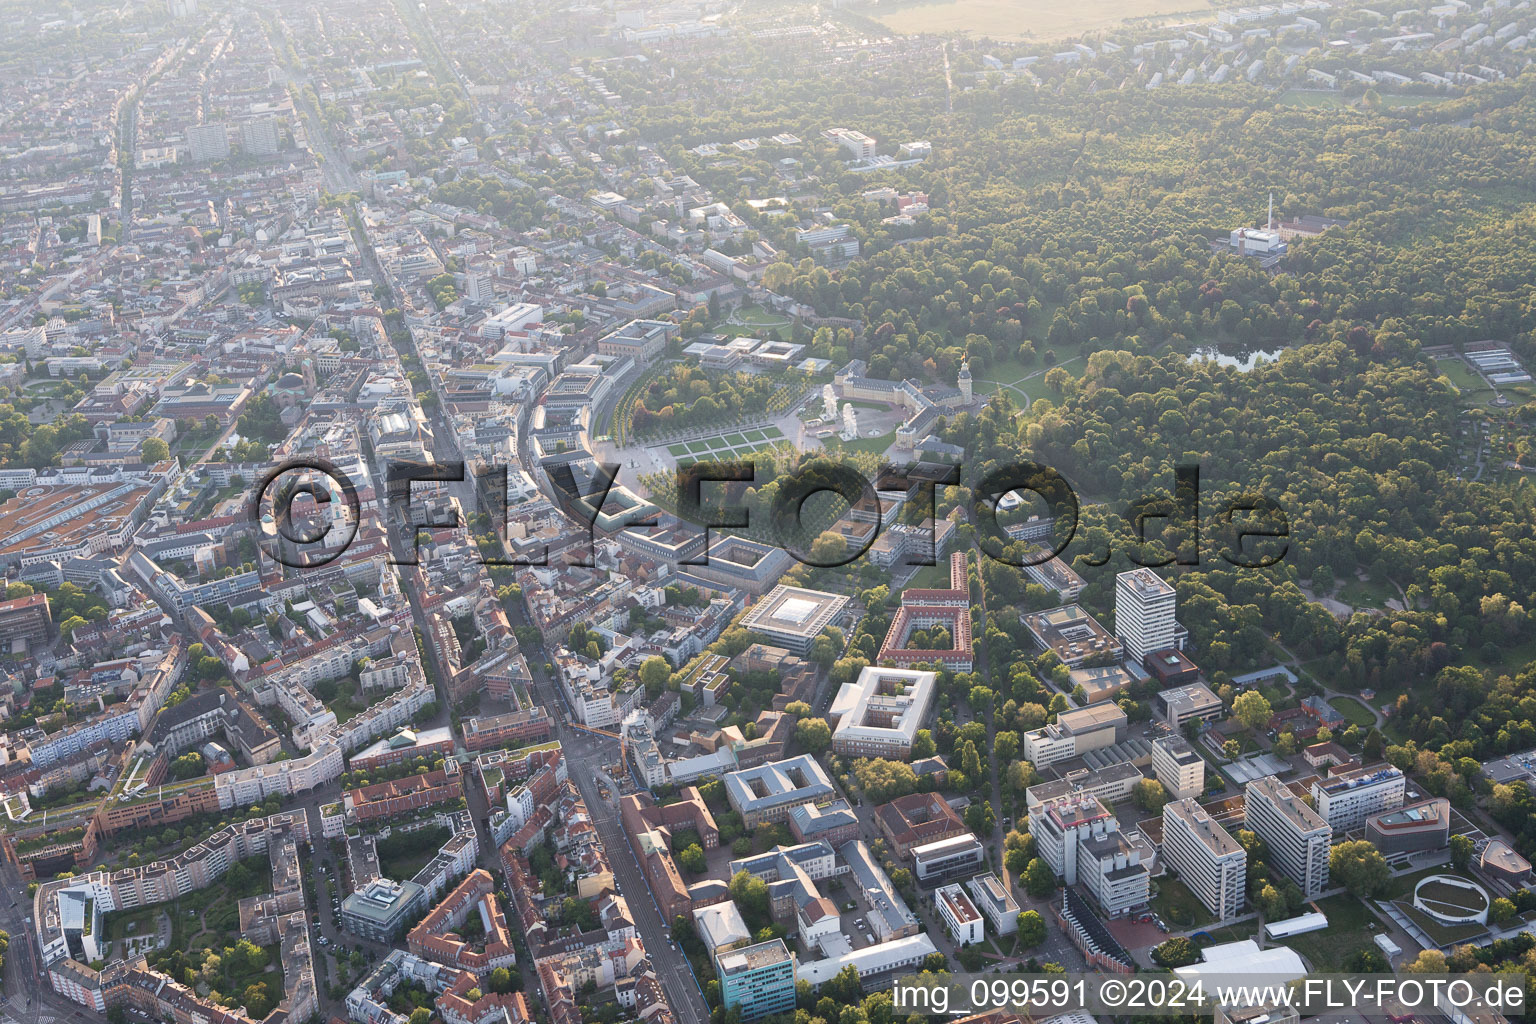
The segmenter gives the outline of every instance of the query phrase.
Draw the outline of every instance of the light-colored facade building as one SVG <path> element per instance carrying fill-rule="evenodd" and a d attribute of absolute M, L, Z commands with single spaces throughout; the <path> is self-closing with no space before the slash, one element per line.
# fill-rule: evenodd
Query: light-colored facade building
<path fill-rule="evenodd" d="M 1313 781 L 1311 791 L 1319 814 L 1337 832 L 1360 828 L 1371 815 L 1401 807 L 1405 799 L 1406 779 L 1401 770 L 1389 765 L 1379 765 Z"/>
<path fill-rule="evenodd" d="M 1307 900 L 1314 898 L 1328 886 L 1329 858 L 1332 842 L 1332 828 L 1315 810 L 1271 775 L 1250 782 L 1245 791 L 1246 823 L 1270 848 L 1273 865 L 1298 884 Z"/>
<path fill-rule="evenodd" d="M 1173 587 L 1149 568 L 1140 568 L 1116 575 L 1115 629 L 1128 657 L 1140 664 L 1148 653 L 1175 646 L 1175 629 L 1176 594 Z"/>
<path fill-rule="evenodd" d="M 982 914 L 958 882 L 936 889 L 934 896 L 934 904 L 952 939 L 959 947 L 982 942 L 984 930 Z"/>
<path fill-rule="evenodd" d="M 923 726 L 931 709 L 936 686 L 936 672 L 870 667 L 862 669 L 857 679 L 842 686 L 829 709 L 828 718 L 835 722 L 832 745 L 835 754 L 854 757 L 877 757 L 904 760 L 909 758 L 916 734 Z"/>
<path fill-rule="evenodd" d="M 1173 799 L 1179 800 L 1201 796 L 1205 788 L 1205 761 L 1181 735 L 1162 736 L 1153 741 L 1152 763 L 1155 775 Z"/>
<path fill-rule="evenodd" d="M 1247 856 L 1244 848 L 1191 797 L 1170 802 L 1163 808 L 1163 855 L 1168 864 L 1176 868 L 1182 881 L 1220 921 L 1232 918 L 1241 911 L 1245 895 Z"/>

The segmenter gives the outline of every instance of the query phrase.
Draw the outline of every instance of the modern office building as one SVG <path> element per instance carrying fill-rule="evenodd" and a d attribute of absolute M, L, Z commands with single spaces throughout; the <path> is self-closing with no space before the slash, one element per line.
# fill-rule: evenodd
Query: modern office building
<path fill-rule="evenodd" d="M 1448 845 L 1450 825 L 1450 807 L 1448 799 L 1437 797 L 1371 815 L 1365 821 L 1365 838 L 1386 855 L 1424 852 L 1445 849 Z"/>
<path fill-rule="evenodd" d="M 1078 876 L 1082 888 L 1090 895 L 1104 915 L 1112 919 L 1122 917 L 1147 904 L 1150 898 L 1150 864 L 1144 854 L 1145 847 L 1133 843 L 1117 829 L 1083 838 L 1079 843 Z"/>
<path fill-rule="evenodd" d="M 1163 808 L 1163 858 L 1176 869 L 1185 886 L 1220 920 L 1226 920 L 1236 916 L 1242 910 L 1245 894 L 1247 859 L 1246 850 L 1191 797 L 1170 802 Z"/>
<path fill-rule="evenodd" d="M 908 759 L 917 732 L 924 724 L 931 708 L 936 686 L 936 672 L 869 667 L 862 669 L 856 680 L 843 684 L 828 711 L 828 720 L 833 723 L 832 751 L 842 756 Z"/>
<path fill-rule="evenodd" d="M 1191 683 L 1158 692 L 1154 698 L 1154 714 L 1175 731 L 1180 730 L 1189 721 L 1214 721 L 1224 716 L 1225 708 L 1220 698 L 1205 683 Z"/>
<path fill-rule="evenodd" d="M 974 902 L 994 931 L 1001 936 L 1013 934 L 1017 929 L 1017 918 L 1020 911 L 1018 903 L 995 873 L 989 872 L 972 878 L 966 884 Z"/>
<path fill-rule="evenodd" d="M 1050 866 L 1054 873 L 1070 885 L 1077 883 L 1079 845 L 1084 838 L 1119 829 L 1116 820 L 1099 799 L 1089 796 L 1072 795 L 1039 804 L 1029 815 L 1030 832 L 1035 838 L 1040 856 Z"/>
<path fill-rule="evenodd" d="M 1150 652 L 1175 646 L 1175 631 L 1176 594 L 1174 588 L 1149 568 L 1140 568 L 1116 575 L 1115 631 L 1124 647 L 1126 654 L 1139 665 Z"/>
<path fill-rule="evenodd" d="M 19 643 L 28 646 L 45 643 L 52 630 L 51 610 L 48 597 L 42 592 L 0 601 L 0 648 L 10 650 Z"/>
<path fill-rule="evenodd" d="M 726 1010 L 739 1009 L 742 1022 L 754 1021 L 773 1014 L 790 1013 L 795 1009 L 796 993 L 795 958 L 781 938 L 726 952 L 718 960 L 721 999 Z"/>
<path fill-rule="evenodd" d="M 1058 714 L 1056 722 L 1023 734 L 1023 756 L 1039 769 L 1124 741 L 1127 734 L 1127 716 L 1116 704 L 1107 702 Z"/>
<path fill-rule="evenodd" d="M 1040 611 L 1027 613 L 1021 616 L 1021 622 L 1029 631 L 1033 640 L 1041 650 L 1053 652 L 1069 668 L 1077 668 L 1090 659 L 1105 660 L 1118 660 L 1124 654 L 1121 642 L 1079 604 L 1070 604 Z"/>
<path fill-rule="evenodd" d="M 764 637 L 770 643 L 802 656 L 806 655 L 818 635 L 841 615 L 849 600 L 847 596 L 811 590 L 780 584 L 767 594 L 741 621 L 742 628 Z"/>
<path fill-rule="evenodd" d="M 985 846 L 973 834 L 967 833 L 912 848 L 914 878 L 922 884 L 931 884 L 973 872 L 985 863 Z"/>
<path fill-rule="evenodd" d="M 1026 790 L 1026 812 L 1039 804 L 1075 795 L 1095 797 L 1108 806 L 1131 797 L 1137 784 L 1146 778 L 1133 762 L 1126 761 L 1107 765 L 1098 769 L 1080 769 L 1069 772 L 1064 777 L 1035 784 Z"/>
<path fill-rule="evenodd" d="M 934 896 L 934 904 L 951 937 L 958 947 L 978 943 L 984 938 L 983 916 L 959 883 L 952 883 L 936 889 Z"/>
<path fill-rule="evenodd" d="M 1205 761 L 1181 735 L 1162 736 L 1153 741 L 1152 763 L 1155 775 L 1174 800 L 1201 796 L 1205 788 Z"/>
<path fill-rule="evenodd" d="M 1245 792 L 1247 826 L 1269 846 L 1273 865 L 1299 885 L 1306 899 L 1313 899 L 1328 886 L 1329 862 L 1333 830 L 1317 811 L 1272 776 L 1266 776 L 1248 783 Z"/>
<path fill-rule="evenodd" d="M 1389 765 L 1377 765 L 1313 781 L 1311 791 L 1319 814 L 1337 833 L 1362 827 L 1370 815 L 1399 808 L 1405 803 L 1406 779 L 1401 770 Z"/>
<path fill-rule="evenodd" d="M 378 942 L 391 942 L 403 932 L 406 924 L 426 906 L 425 890 L 415 882 L 376 878 L 346 897 L 341 903 L 341 916 L 344 929 L 363 938 Z"/>
<path fill-rule="evenodd" d="M 1115 919 L 1148 902 L 1150 891 L 1150 865 L 1144 862 L 1142 847 L 1132 843 L 1120 832 L 1118 822 L 1100 800 L 1090 796 L 1074 795 L 1039 804 L 1029 814 L 1030 832 L 1035 838 L 1040 856 L 1068 886 L 1081 885 L 1106 916 Z"/>

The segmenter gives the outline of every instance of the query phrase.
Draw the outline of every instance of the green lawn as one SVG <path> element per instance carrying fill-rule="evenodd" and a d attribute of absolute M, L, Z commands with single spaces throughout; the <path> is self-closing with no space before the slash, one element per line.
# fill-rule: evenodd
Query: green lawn
<path fill-rule="evenodd" d="M 1287 106 L 1321 108 L 1337 108 L 1345 105 L 1345 99 L 1337 93 L 1326 91 L 1290 89 L 1282 92 L 1277 99 L 1277 103 Z"/>
<path fill-rule="evenodd" d="M 1386 601 L 1400 597 L 1397 589 L 1387 580 L 1379 580 L 1369 577 L 1365 580 L 1350 579 L 1337 589 L 1335 595 L 1337 599 L 1358 608 L 1363 607 L 1385 608 Z"/>
<path fill-rule="evenodd" d="M 1466 365 L 1462 359 L 1453 357 L 1436 360 L 1436 370 L 1449 378 L 1459 391 L 1464 393 L 1489 390 L 1488 385 Z"/>
<path fill-rule="evenodd" d="M 683 444 L 674 444 L 668 446 L 668 453 L 674 457 L 680 457 L 688 454 L 689 450 L 687 446 Z"/>
<path fill-rule="evenodd" d="M 1151 902 L 1152 908 L 1172 927 L 1200 927 L 1214 922 L 1214 917 L 1183 883 L 1177 879 L 1163 878 L 1157 882 L 1159 893 Z"/>
<path fill-rule="evenodd" d="M 782 439 L 785 435 L 775 426 L 769 426 L 762 431 L 767 439 Z"/>
<path fill-rule="evenodd" d="M 837 437 L 828 438 L 824 443 L 828 451 L 837 452 L 865 452 L 877 455 L 884 453 L 894 442 L 894 432 L 872 438 L 859 438 L 850 442 L 846 442 Z"/>
<path fill-rule="evenodd" d="M 690 441 L 685 443 L 688 452 L 692 454 L 701 454 L 710 451 L 710 443 L 703 441 Z"/>
<path fill-rule="evenodd" d="M 1330 700 L 1330 704 L 1348 721 L 1357 725 L 1363 729 L 1372 727 L 1376 723 L 1372 712 L 1359 701 L 1351 697 L 1335 697 Z"/>
<path fill-rule="evenodd" d="M 1346 894 L 1341 894 L 1317 901 L 1317 907 L 1328 917 L 1328 926 L 1324 929 L 1282 941 L 1305 958 L 1315 971 L 1339 970 L 1339 965 L 1351 954 L 1360 949 L 1373 946 L 1373 935 L 1382 928 L 1372 912 L 1356 897 Z"/>
<path fill-rule="evenodd" d="M 767 440 L 766 434 L 761 430 L 744 431 L 744 435 L 747 440 L 753 442 L 759 442 Z"/>
<path fill-rule="evenodd" d="M 738 446 L 746 443 L 746 439 L 740 432 L 735 434 L 725 435 L 722 439 L 727 446 Z"/>

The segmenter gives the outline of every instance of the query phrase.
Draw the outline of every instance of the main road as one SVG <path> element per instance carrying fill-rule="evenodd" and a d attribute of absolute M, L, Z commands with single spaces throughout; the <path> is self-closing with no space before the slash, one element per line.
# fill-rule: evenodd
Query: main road
<path fill-rule="evenodd" d="M 536 699 L 553 713 L 556 738 L 561 742 L 570 777 L 574 779 L 608 855 L 619 894 L 624 897 L 641 940 L 679 1024 L 708 1024 L 710 1013 L 684 954 L 672 942 L 669 922 L 664 922 L 618 816 L 616 792 L 607 800 L 598 789 L 598 770 L 621 757 L 617 742 L 606 737 L 567 725 L 563 701 L 543 670 L 542 652 L 528 651 Z"/>

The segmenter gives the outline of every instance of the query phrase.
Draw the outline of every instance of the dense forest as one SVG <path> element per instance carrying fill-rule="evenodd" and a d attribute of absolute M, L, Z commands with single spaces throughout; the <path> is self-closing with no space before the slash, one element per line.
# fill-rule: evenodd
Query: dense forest
<path fill-rule="evenodd" d="M 966 449 L 965 488 L 998 467 L 1029 458 L 1063 472 L 1084 505 L 1067 557 L 1089 581 L 1084 603 L 1108 615 L 1114 572 L 1165 555 L 1197 659 L 1215 678 L 1293 658 L 1329 688 L 1401 697 L 1386 739 L 1445 793 L 1478 788 L 1474 760 L 1536 745 L 1536 668 L 1530 667 L 1536 555 L 1530 484 L 1465 470 L 1466 439 L 1492 423 L 1528 449 L 1536 407 L 1524 394 L 1505 409 L 1473 404 L 1425 348 L 1494 339 L 1536 363 L 1536 193 L 1530 139 L 1536 115 L 1536 73 L 1416 104 L 1384 106 L 1376 96 L 1325 106 L 1287 105 L 1276 91 L 1245 83 L 1149 90 L 1127 85 L 1102 63 L 1080 69 L 1036 66 L 1042 84 L 975 77 L 948 93 L 939 59 L 821 69 L 811 59 L 747 47 L 666 70 L 612 68 L 607 85 L 642 106 L 642 135 L 658 141 L 669 161 L 745 212 L 745 200 L 781 195 L 791 216 L 748 215 L 753 227 L 787 254 L 764 282 L 826 315 L 862 319 L 864 332 L 821 330 L 803 338 L 817 357 L 868 360 L 873 375 L 948 383 L 966 358 L 991 404 L 951 419 L 941 436 Z M 1274 271 L 1212 246 L 1233 228 L 1262 224 L 1271 193 L 1278 218 L 1320 215 L 1343 223 L 1317 237 L 1295 239 Z M 1283 559 L 1263 569 L 1232 565 L 1228 503 L 1258 494 L 1284 513 Z M 1009 657 L 1027 648 L 1009 611 L 1054 600 L 1011 567 L 983 559 L 977 570 L 996 606 L 976 631 Z M 1175 520 L 1147 545 L 1133 537 L 1124 513 L 1138 500 L 1171 493 L 1176 466 L 1199 466 L 1199 537 Z M 854 175 L 822 130 L 842 123 L 876 137 L 883 153 L 912 138 L 931 142 L 932 157 L 906 169 Z M 815 214 L 850 225 L 863 257 L 841 270 L 820 266 L 796 245 L 792 227 Z M 884 222 L 892 210 L 865 193 L 883 186 L 927 193 L 929 209 L 901 232 Z M 697 144 L 789 131 L 805 141 L 800 148 L 770 145 L 724 159 L 692 152 Z M 1345 583 L 1380 587 L 1373 605 L 1337 615 L 1315 599 Z M 1215 347 L 1228 352 L 1285 351 L 1245 372 L 1188 356 Z"/>

